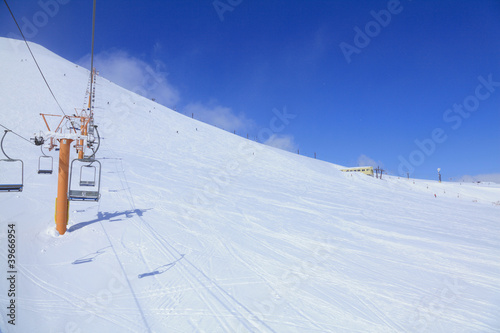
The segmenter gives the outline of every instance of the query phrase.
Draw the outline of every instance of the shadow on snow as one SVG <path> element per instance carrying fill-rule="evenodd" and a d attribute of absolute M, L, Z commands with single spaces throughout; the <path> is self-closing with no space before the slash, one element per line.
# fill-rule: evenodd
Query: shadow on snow
<path fill-rule="evenodd" d="M 146 277 L 164 273 L 165 272 L 174 266 L 175 266 L 176 263 L 184 258 L 184 254 L 182 254 L 180 258 L 168 264 L 160 266 L 151 272 L 140 274 L 138 276 L 139 279 Z"/>
<path fill-rule="evenodd" d="M 120 217 L 130 218 L 135 215 L 141 217 L 143 213 L 151 209 L 138 209 L 122 211 L 118 212 L 119 211 L 111 212 L 98 212 L 96 219 L 90 221 L 82 222 L 75 224 L 68 228 L 67 232 L 73 232 L 87 226 L 95 223 L 104 221 L 108 220 L 109 222 L 113 222 L 122 221 L 124 218 L 117 218 Z"/>
<path fill-rule="evenodd" d="M 106 249 L 111 247 L 112 246 L 109 246 L 105 247 L 96 251 L 96 252 L 86 255 L 78 259 L 71 263 L 74 265 L 88 263 L 94 261 L 99 255 L 104 254 Z"/>

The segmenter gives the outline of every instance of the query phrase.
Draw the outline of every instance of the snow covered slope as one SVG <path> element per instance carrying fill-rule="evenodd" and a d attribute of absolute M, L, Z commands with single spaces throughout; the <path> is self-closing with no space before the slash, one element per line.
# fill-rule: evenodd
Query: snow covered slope
<path fill-rule="evenodd" d="M 366 176 L 341 173 L 338 166 L 261 145 L 186 117 L 125 90 L 99 76 L 96 88 L 96 120 L 104 140 L 98 156 L 103 166 L 102 197 L 98 203 L 71 203 L 68 233 L 57 237 L 53 218 L 57 175 L 37 175 L 39 149 L 11 134 L 5 141 L 6 152 L 25 161 L 25 190 L 21 193 L 0 193 L 0 265 L 7 276 L 7 256 L 8 224 L 16 224 L 16 297 L 8 297 L 10 281 L 0 278 L 0 332 L 496 332 L 500 331 L 500 186 L 495 184 L 461 184 L 385 177 L 381 180 Z M 60 113 L 22 42 L 0 38 L 1 79 L 0 84 L 0 123 L 26 137 L 45 127 L 38 113 Z M 32 43 L 31 46 L 53 90 L 67 112 L 83 106 L 89 72 Z M 8 323 L 7 306 L 15 298 L 15 326 Z"/>

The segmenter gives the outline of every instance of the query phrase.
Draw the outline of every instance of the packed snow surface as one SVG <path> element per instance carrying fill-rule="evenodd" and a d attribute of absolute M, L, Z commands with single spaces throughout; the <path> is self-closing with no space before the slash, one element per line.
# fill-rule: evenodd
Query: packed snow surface
<path fill-rule="evenodd" d="M 55 230 L 54 211 L 57 183 L 57 151 L 47 152 L 54 157 L 54 174 L 37 175 L 39 148 L 10 133 L 3 142 L 7 155 L 24 160 L 24 192 L 0 193 L 0 260 L 4 276 L 8 277 L 8 224 L 16 224 L 15 298 L 8 296 L 10 280 L 0 278 L 0 332 L 499 332 L 500 324 L 500 186 L 496 184 L 452 183 L 384 176 L 382 180 L 364 175 L 339 172 L 340 166 L 275 149 L 197 121 L 119 87 L 101 76 L 96 83 L 95 117 L 103 140 L 97 156 L 102 164 L 102 194 L 100 202 L 71 202 L 68 232 L 60 237 Z M 1 37 L 0 123 L 27 138 L 46 127 L 39 113 L 61 114 L 23 43 Z M 35 44 L 30 45 L 65 113 L 84 107 L 89 72 Z M 1 163 L 0 182 L 7 182 L 9 163 Z M 9 324 L 9 303 L 15 299 L 15 325 Z"/>

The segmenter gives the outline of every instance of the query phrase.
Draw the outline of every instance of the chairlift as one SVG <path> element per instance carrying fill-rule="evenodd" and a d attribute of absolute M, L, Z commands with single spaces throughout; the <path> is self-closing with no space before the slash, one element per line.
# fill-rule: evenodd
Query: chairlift
<path fill-rule="evenodd" d="M 23 188 L 24 178 L 24 164 L 22 160 L 18 159 L 13 159 L 8 156 L 5 152 L 3 148 L 3 142 L 6 135 L 10 130 L 5 130 L 5 132 L 0 143 L 0 148 L 7 159 L 0 159 L 1 165 L 6 168 L 9 172 L 1 172 L 5 175 L 6 173 L 9 178 L 14 174 L 18 174 L 21 173 L 21 177 L 16 179 L 15 178 L 10 182 L 6 182 L 2 179 L 0 185 L 0 192 L 22 192 Z M 15 167 L 11 168 L 12 164 Z"/>
<path fill-rule="evenodd" d="M 41 145 L 41 150 L 43 155 L 39 157 L 38 166 L 38 174 L 52 174 L 53 172 L 53 157 L 51 156 L 46 155 L 43 151 L 43 149 Z"/>
<path fill-rule="evenodd" d="M 68 196 L 68 200 L 73 201 L 98 201 L 100 197 L 101 164 L 99 161 L 93 158 L 84 158 L 82 159 L 74 159 L 71 163 Z M 80 173 L 78 177 L 75 176 L 76 173 Z"/>

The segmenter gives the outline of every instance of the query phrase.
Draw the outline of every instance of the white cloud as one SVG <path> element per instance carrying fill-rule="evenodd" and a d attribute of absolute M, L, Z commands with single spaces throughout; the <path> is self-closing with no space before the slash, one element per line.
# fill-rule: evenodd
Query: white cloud
<path fill-rule="evenodd" d="M 383 163 L 379 161 L 377 162 L 371 158 L 363 154 L 359 156 L 357 162 L 359 167 L 360 166 L 371 166 L 376 167 L 378 166 L 383 167 Z"/>
<path fill-rule="evenodd" d="M 157 102 L 169 107 L 174 107 L 179 100 L 179 91 L 169 83 L 167 79 L 168 74 L 164 71 L 166 66 L 160 61 L 154 61 L 154 68 L 144 61 L 129 55 L 127 52 L 120 50 L 112 50 L 99 53 L 94 56 L 94 67 L 100 71 L 100 75 L 121 86 L 126 89 L 130 90 L 148 98 L 155 98 Z M 90 55 L 87 55 L 77 62 L 84 67 L 90 67 Z"/>
<path fill-rule="evenodd" d="M 194 113 L 194 118 L 226 130 L 231 131 L 237 130 L 237 132 L 251 129 L 254 125 L 254 122 L 246 117 L 243 113 L 235 114 L 231 108 L 218 105 L 216 105 L 211 101 L 208 105 L 200 103 L 189 103 L 184 109 L 184 113 L 190 116 Z"/>
<path fill-rule="evenodd" d="M 473 176 L 467 175 L 466 175 L 462 177 L 457 181 L 464 182 L 479 182 L 477 181 L 484 182 L 492 182 L 500 184 L 500 173 L 495 173 L 497 174 L 482 174 Z"/>
<path fill-rule="evenodd" d="M 277 148 L 282 149 L 288 151 L 296 151 L 297 146 L 294 141 L 294 137 L 290 135 L 286 135 L 272 134 L 269 139 L 264 142 L 264 144 Z"/>
<path fill-rule="evenodd" d="M 175 109 L 180 100 L 180 93 L 167 79 L 168 75 L 165 71 L 165 65 L 157 59 L 151 64 L 130 55 L 126 51 L 114 49 L 99 53 L 94 56 L 94 67 L 98 69 L 101 76 L 121 86 L 126 89 L 137 93 L 147 98 L 155 98 L 158 103 Z M 229 107 L 218 105 L 216 101 L 205 103 L 196 102 L 187 104 L 183 109 L 183 113 L 190 116 L 194 113 L 194 118 L 231 132 L 235 131 L 243 136 L 256 128 L 255 122 L 243 113 L 237 113 Z M 292 135 L 273 134 L 264 144 L 289 151 L 296 151 L 297 146 Z M 83 67 L 90 68 L 90 55 L 85 55 L 77 63 Z M 156 43 L 153 47 L 153 54 L 158 53 L 162 47 L 160 43 Z"/>

